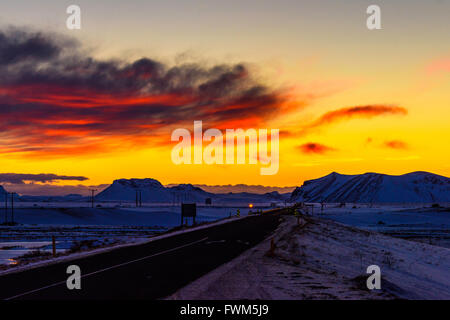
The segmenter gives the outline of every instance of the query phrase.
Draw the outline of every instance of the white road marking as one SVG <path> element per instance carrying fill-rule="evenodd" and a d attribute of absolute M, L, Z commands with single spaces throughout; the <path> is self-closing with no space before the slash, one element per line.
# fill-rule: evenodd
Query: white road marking
<path fill-rule="evenodd" d="M 203 239 L 193 242 L 174 248 L 170 249 L 151 255 L 123 263 L 119 264 L 109 267 L 96 271 L 87 274 L 81 275 L 81 278 L 87 277 L 93 275 L 113 269 L 121 267 L 130 264 L 157 256 L 174 251 L 202 242 L 208 239 L 208 237 L 203 238 Z M 66 280 L 55 283 L 36 289 L 10 297 L 3 300 L 10 300 L 43 290 L 63 284 L 66 284 Z"/>
<path fill-rule="evenodd" d="M 213 241 L 209 241 L 205 243 L 207 244 L 222 243 L 223 243 L 227 242 L 225 241 L 227 240 L 217 240 Z"/>

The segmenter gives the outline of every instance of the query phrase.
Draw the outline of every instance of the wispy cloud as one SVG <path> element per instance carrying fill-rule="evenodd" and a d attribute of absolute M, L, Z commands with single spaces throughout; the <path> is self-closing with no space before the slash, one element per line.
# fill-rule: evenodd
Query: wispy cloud
<path fill-rule="evenodd" d="M 0 173 L 0 183 L 24 184 L 26 182 L 35 182 L 46 183 L 64 180 L 67 181 L 84 181 L 89 179 L 83 176 L 71 176 L 52 174 L 31 174 L 9 173 Z"/>
<path fill-rule="evenodd" d="M 91 196 L 91 189 L 96 189 L 98 193 L 109 186 L 107 184 L 87 186 L 85 185 L 62 185 L 46 183 L 47 184 L 35 183 L 27 183 L 23 184 L 8 184 L 3 187 L 9 192 L 15 192 L 21 195 L 46 196 L 62 196 L 70 194 L 79 194 L 83 196 Z"/>
<path fill-rule="evenodd" d="M 369 119 L 377 116 L 386 115 L 406 115 L 408 110 L 402 107 L 386 105 L 365 105 L 363 106 L 355 106 L 343 108 L 331 111 L 326 113 L 321 116 L 316 120 L 311 123 L 306 125 L 305 128 L 309 129 L 329 125 L 337 122 L 354 118 L 364 118 Z"/>
<path fill-rule="evenodd" d="M 398 115 L 403 116 L 408 114 L 407 108 L 391 105 L 373 104 L 375 105 L 368 105 L 347 107 L 333 110 L 325 113 L 309 123 L 308 122 L 296 127 L 287 128 L 281 131 L 281 136 L 289 138 L 304 136 L 322 128 L 327 127 L 335 123 L 350 120 L 355 118 L 364 119 L 369 119 L 380 116 L 391 115 Z M 367 143 L 371 143 L 372 139 L 368 137 Z"/>

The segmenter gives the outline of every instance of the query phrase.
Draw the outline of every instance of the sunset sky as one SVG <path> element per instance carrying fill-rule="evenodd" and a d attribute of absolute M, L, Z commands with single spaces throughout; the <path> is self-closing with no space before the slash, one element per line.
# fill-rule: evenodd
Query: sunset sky
<path fill-rule="evenodd" d="M 66 29 L 66 9 L 73 1 L 17 1 L 0 4 L 0 172 L 19 174 L 54 174 L 59 176 L 29 180 L 6 178 L 0 184 L 30 182 L 63 185 L 94 185 L 107 184 L 118 178 L 153 178 L 165 183 L 186 183 L 216 185 L 245 183 L 272 186 L 293 186 L 334 171 L 347 174 L 370 172 L 401 174 L 413 171 L 427 171 L 450 177 L 450 18 L 450 1 L 357 1 L 177 0 L 154 1 L 76 0 L 81 9 L 82 30 Z M 193 120 L 202 120 L 204 127 L 222 129 L 249 128 L 280 129 L 280 169 L 276 175 L 260 176 L 260 165 L 176 165 L 172 163 L 170 133 L 177 128 L 193 129 Z M 371 3 L 381 6 L 382 30 L 368 30 L 366 26 L 366 9 Z"/>

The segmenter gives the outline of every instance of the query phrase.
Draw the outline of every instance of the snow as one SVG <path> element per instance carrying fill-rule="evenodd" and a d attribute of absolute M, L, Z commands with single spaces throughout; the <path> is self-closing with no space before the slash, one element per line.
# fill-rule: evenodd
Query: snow
<path fill-rule="evenodd" d="M 173 200 L 170 193 L 161 183 L 156 180 L 146 178 L 148 179 L 123 179 L 115 180 L 112 185 L 111 185 L 96 196 L 96 199 L 102 201 L 108 200 L 121 201 L 136 201 L 137 191 L 141 192 L 142 201 L 153 202 L 169 202 Z"/>
<path fill-rule="evenodd" d="M 11 241 L 7 242 L 0 242 L 0 248 L 7 247 L 23 247 L 29 249 L 40 248 L 51 244 L 51 242 L 47 241 L 26 242 L 15 241 Z"/>
<path fill-rule="evenodd" d="M 343 209 L 336 205 L 326 204 L 322 212 L 319 205 L 314 211 L 324 218 L 333 220 L 348 225 L 354 226 L 362 229 L 380 232 L 386 234 L 407 239 L 421 241 L 450 248 L 450 208 L 435 208 L 428 206 L 399 205 L 397 206 L 387 205 L 369 206 L 358 204 L 347 204 Z"/>
<path fill-rule="evenodd" d="M 0 242 L 0 264 L 15 265 L 17 262 L 15 258 L 31 252 L 33 249 L 37 249 L 49 252 L 51 252 L 51 241 L 34 241 L 30 242 L 20 241 L 8 241 L 6 242 Z M 64 250 L 58 249 L 57 252 L 61 252 Z"/>
<path fill-rule="evenodd" d="M 423 203 L 450 202 L 450 178 L 445 177 L 425 172 L 415 172 L 403 175 L 397 176 L 373 173 L 368 173 L 360 175 L 343 175 L 334 172 L 319 179 L 305 181 L 303 185 L 292 192 L 291 201 L 304 202 L 347 202 L 370 203 Z"/>
<path fill-rule="evenodd" d="M 28 225 L 52 225 L 93 226 L 97 225 L 108 226 L 146 226 L 173 227 L 180 224 L 180 206 L 163 205 L 134 208 L 135 207 L 125 207 L 113 206 L 97 208 L 83 207 L 19 207 L 14 210 L 15 221 Z M 238 206 L 222 207 L 203 207 L 199 206 L 197 209 L 197 221 L 211 221 L 227 217 L 231 214 L 235 214 L 237 209 L 242 207 Z"/>
<path fill-rule="evenodd" d="M 173 294 L 168 299 L 353 299 L 391 299 L 395 298 L 414 299 L 450 299 L 450 278 L 448 274 L 450 267 L 450 249 L 394 238 L 377 233 L 358 229 L 331 221 L 312 217 L 302 220 L 302 227 L 296 225 L 298 220 L 292 216 L 286 217 L 274 235 L 230 262 L 200 278 Z M 381 290 L 370 291 L 365 287 L 366 267 L 375 264 L 381 268 Z M 272 237 L 276 247 L 272 255 L 267 255 Z"/>

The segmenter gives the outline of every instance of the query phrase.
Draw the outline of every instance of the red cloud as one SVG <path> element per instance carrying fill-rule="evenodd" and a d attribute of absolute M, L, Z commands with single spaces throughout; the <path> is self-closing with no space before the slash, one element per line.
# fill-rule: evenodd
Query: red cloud
<path fill-rule="evenodd" d="M 323 115 L 315 121 L 307 126 L 308 128 L 312 128 L 330 124 L 336 122 L 347 119 L 356 118 L 372 118 L 376 116 L 390 114 L 406 115 L 408 111 L 404 108 L 396 106 L 380 105 L 366 105 L 364 106 L 356 106 L 338 109 L 333 111 L 328 112 Z"/>
<path fill-rule="evenodd" d="M 144 58 L 132 62 L 99 60 L 85 55 L 83 50 L 78 48 L 76 42 L 66 41 L 42 33 L 16 32 L 4 32 L 0 31 L 0 126 L 2 127 L 0 153 L 20 154 L 29 157 L 59 157 L 115 151 L 121 149 L 138 148 L 153 145 L 160 146 L 170 144 L 170 133 L 174 128 L 191 127 L 194 120 L 201 120 L 211 128 L 241 128 L 258 127 L 280 114 L 294 110 L 305 102 L 294 100 L 286 90 L 277 90 L 264 85 L 255 80 L 244 64 L 207 66 L 200 64 L 188 64 L 169 66 L 155 60 Z"/>
<path fill-rule="evenodd" d="M 390 141 L 386 141 L 384 145 L 389 148 L 396 149 L 401 149 L 405 150 L 409 148 L 407 143 L 406 143 L 402 141 L 396 140 L 392 140 Z"/>
<path fill-rule="evenodd" d="M 314 143 L 310 142 L 311 143 L 306 143 L 302 145 L 298 146 L 298 148 L 302 153 L 309 154 L 324 154 L 332 151 L 336 151 L 336 149 L 331 147 L 326 146 L 318 143 Z"/>
<path fill-rule="evenodd" d="M 20 154 L 29 157 L 59 157 L 115 151 L 121 149 L 140 148 L 152 145 L 160 146 L 170 144 L 170 133 L 174 128 L 191 127 L 194 120 L 201 120 L 209 127 L 218 129 L 261 127 L 278 115 L 297 110 L 313 98 L 306 95 L 300 101 L 288 91 L 271 88 L 256 81 L 244 64 L 207 66 L 200 64 L 187 64 L 170 66 L 155 60 L 144 58 L 129 62 L 99 60 L 85 54 L 76 42 L 41 33 L 17 32 L 4 32 L 0 31 L 0 114 L 1 138 L 0 153 Z M 407 114 L 406 109 L 394 106 L 370 105 L 339 109 L 325 114 L 300 130 L 311 129 L 349 118 L 367 118 L 387 114 Z M 322 153 L 333 149 L 318 144 L 309 152 Z M 281 136 L 289 136 L 298 132 L 283 130 Z"/>

